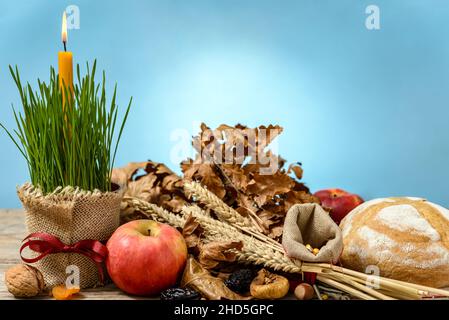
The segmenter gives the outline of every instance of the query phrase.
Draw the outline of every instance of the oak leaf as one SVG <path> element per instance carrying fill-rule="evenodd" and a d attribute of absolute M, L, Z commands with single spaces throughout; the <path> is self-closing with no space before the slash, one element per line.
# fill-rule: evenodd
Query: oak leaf
<path fill-rule="evenodd" d="M 303 171 L 303 170 L 300 163 L 293 163 L 289 165 L 287 172 L 287 174 L 290 174 L 292 171 L 298 180 L 302 179 Z"/>
<path fill-rule="evenodd" d="M 198 257 L 201 265 L 207 269 L 212 269 L 218 266 L 222 262 L 235 262 L 236 258 L 236 253 L 231 250 L 232 249 L 240 251 L 243 247 L 243 243 L 240 241 L 216 241 L 203 244 L 200 248 L 200 252 Z"/>
<path fill-rule="evenodd" d="M 222 279 L 213 276 L 204 268 L 193 257 L 189 257 L 182 277 L 181 284 L 182 288 L 188 286 L 201 293 L 204 298 L 211 300 L 219 300 L 223 299 L 228 300 L 248 300 L 252 297 L 244 297 L 230 290 L 224 283 Z"/>
<path fill-rule="evenodd" d="M 112 175 L 111 179 L 112 181 L 120 184 L 126 186 L 128 181 L 131 180 L 138 170 L 146 168 L 147 162 L 131 162 L 126 165 L 126 166 L 119 168 L 114 168 L 112 171 Z"/>
<path fill-rule="evenodd" d="M 186 217 L 186 219 L 182 232 L 185 241 L 188 248 L 189 249 L 196 253 L 200 252 L 199 251 L 199 247 L 201 246 L 201 235 L 203 234 L 204 230 L 203 228 L 197 220 L 190 214 Z"/>
<path fill-rule="evenodd" d="M 209 164 L 201 164 L 199 170 L 198 169 L 198 174 L 202 177 L 201 182 L 209 190 L 215 194 L 220 198 L 224 197 L 226 193 L 223 182 L 214 170 L 213 165 Z"/>

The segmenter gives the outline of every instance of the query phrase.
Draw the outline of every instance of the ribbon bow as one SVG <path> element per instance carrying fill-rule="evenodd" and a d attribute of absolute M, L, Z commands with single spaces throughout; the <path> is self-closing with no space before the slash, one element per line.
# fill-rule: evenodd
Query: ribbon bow
<path fill-rule="evenodd" d="M 23 261 L 27 263 L 33 263 L 40 260 L 49 254 L 60 253 L 76 253 L 81 254 L 91 259 L 96 264 L 98 271 L 100 280 L 103 284 L 104 278 L 102 263 L 106 259 L 108 252 L 107 247 L 97 240 L 82 240 L 73 244 L 69 245 L 64 244 L 63 242 L 56 237 L 50 234 L 37 232 L 38 233 L 32 233 L 26 237 L 23 241 L 24 242 L 20 249 L 20 256 Z M 27 246 L 33 251 L 41 254 L 36 257 L 34 258 L 26 258 L 22 256 L 22 252 Z"/>

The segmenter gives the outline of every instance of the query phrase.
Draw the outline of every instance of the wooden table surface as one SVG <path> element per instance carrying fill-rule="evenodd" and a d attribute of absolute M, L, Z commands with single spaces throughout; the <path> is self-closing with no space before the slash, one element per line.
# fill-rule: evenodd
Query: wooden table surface
<path fill-rule="evenodd" d="M 24 214 L 23 210 L 17 209 L 10 210 L 8 209 L 0 210 L 0 300 L 9 299 L 15 299 L 8 291 L 4 282 L 4 272 L 10 267 L 16 264 L 20 263 L 19 249 L 22 239 L 26 236 L 26 232 L 24 222 Z M 117 299 L 143 299 L 141 298 L 131 297 L 122 292 L 113 285 L 109 285 L 105 287 L 96 289 L 83 290 L 79 295 L 78 299 L 112 300 Z M 32 299 L 50 299 L 47 293 Z"/>

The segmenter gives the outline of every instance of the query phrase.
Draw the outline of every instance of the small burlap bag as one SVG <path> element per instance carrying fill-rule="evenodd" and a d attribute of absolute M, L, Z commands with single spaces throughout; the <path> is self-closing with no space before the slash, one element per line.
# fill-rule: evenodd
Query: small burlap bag
<path fill-rule="evenodd" d="M 97 190 L 92 192 L 70 187 L 63 188 L 59 187 L 51 194 L 45 195 L 37 188 L 28 183 L 18 188 L 18 195 L 25 209 L 26 226 L 28 233 L 41 232 L 50 234 L 58 238 L 65 244 L 70 245 L 82 240 L 90 239 L 106 242 L 119 225 L 120 204 L 123 196 L 123 189 L 109 192 L 101 192 Z M 34 265 L 42 272 L 47 289 L 59 284 L 64 284 L 67 278 L 66 267 L 73 264 L 80 269 L 80 287 L 85 288 L 99 286 L 99 274 L 96 264 L 86 256 L 76 253 L 54 253 L 46 256 Z M 33 252 L 29 252 L 30 256 L 38 256 Z"/>
<path fill-rule="evenodd" d="M 314 203 L 298 204 L 291 207 L 287 213 L 283 229 L 283 233 L 282 244 L 288 256 L 292 259 L 307 262 L 317 262 L 336 263 L 341 255 L 343 248 L 342 235 L 340 229 L 330 217 L 328 213 L 319 205 Z M 314 248 L 320 248 L 319 254 L 315 255 L 308 250 L 304 245 L 309 244 Z"/>

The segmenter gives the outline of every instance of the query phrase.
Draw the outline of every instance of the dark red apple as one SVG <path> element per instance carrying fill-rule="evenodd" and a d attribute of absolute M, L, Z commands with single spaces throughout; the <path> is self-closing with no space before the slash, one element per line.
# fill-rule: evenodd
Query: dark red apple
<path fill-rule="evenodd" d="M 334 220 L 338 225 L 344 217 L 351 211 L 359 205 L 365 201 L 359 196 L 355 194 L 350 193 L 341 189 L 327 189 L 325 190 L 321 190 L 315 193 L 314 195 L 319 198 L 323 207 L 330 209 L 330 217 Z"/>
<path fill-rule="evenodd" d="M 109 274 L 114 283 L 122 290 L 130 294 L 148 296 L 157 294 L 166 289 L 175 285 L 184 269 L 187 257 L 187 247 L 183 237 L 176 229 L 168 225 L 151 220 L 136 220 L 127 223 L 119 227 L 113 234 L 106 245 L 109 251 L 106 266 Z"/>

